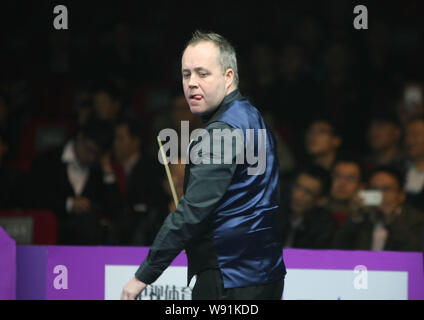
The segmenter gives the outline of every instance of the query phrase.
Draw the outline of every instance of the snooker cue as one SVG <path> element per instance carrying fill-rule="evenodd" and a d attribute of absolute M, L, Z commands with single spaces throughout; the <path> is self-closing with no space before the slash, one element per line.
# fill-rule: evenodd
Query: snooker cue
<path fill-rule="evenodd" d="M 176 208 L 178 205 L 178 200 L 174 185 L 170 171 L 163 148 L 160 138 L 157 135 L 157 139 L 161 153 L 163 161 L 165 165 L 166 175 L 167 173 L 168 180 L 171 190 L 174 201 Z"/>

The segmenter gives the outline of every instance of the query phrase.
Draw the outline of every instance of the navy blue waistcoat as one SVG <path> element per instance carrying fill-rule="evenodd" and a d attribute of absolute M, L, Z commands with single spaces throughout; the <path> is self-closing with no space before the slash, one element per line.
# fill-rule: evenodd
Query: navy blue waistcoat
<path fill-rule="evenodd" d="M 286 272 L 282 255 L 282 247 L 277 229 L 275 216 L 279 205 L 279 168 L 275 138 L 267 126 L 258 110 L 244 97 L 231 102 L 223 113 L 216 120 L 243 131 L 245 143 L 244 148 L 253 147 L 256 152 L 261 149 L 259 143 L 265 143 L 266 161 L 266 166 L 263 174 L 249 175 L 248 168 L 255 168 L 257 164 L 249 164 L 245 159 L 244 163 L 238 165 L 231 184 L 213 214 L 213 239 L 216 251 L 219 267 L 221 271 L 225 288 L 242 287 L 269 283 L 281 279 Z M 266 138 L 258 141 L 258 129 L 266 129 Z M 254 129 L 254 139 L 249 139 L 246 129 Z"/>

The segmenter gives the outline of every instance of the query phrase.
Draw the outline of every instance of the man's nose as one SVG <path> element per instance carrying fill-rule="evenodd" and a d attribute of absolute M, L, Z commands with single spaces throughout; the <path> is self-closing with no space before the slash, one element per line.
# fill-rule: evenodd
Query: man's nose
<path fill-rule="evenodd" d="M 198 84 L 197 79 L 195 75 L 191 75 L 189 79 L 188 86 L 189 84 L 189 88 L 194 88 L 198 87 Z"/>

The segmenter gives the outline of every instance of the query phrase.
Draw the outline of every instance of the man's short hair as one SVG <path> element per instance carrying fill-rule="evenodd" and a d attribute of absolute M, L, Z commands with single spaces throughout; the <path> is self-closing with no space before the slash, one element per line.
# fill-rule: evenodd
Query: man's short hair
<path fill-rule="evenodd" d="M 214 43 L 218 47 L 219 51 L 219 62 L 224 73 L 229 67 L 233 70 L 234 74 L 234 80 L 235 86 L 238 86 L 239 82 L 238 70 L 237 63 L 236 53 L 234 48 L 229 41 L 222 36 L 216 33 L 210 32 L 204 32 L 197 29 L 193 34 L 191 38 L 187 43 L 185 47 L 183 53 L 187 47 L 205 41 Z"/>
<path fill-rule="evenodd" d="M 319 181 L 321 186 L 320 189 L 320 196 L 326 196 L 329 194 L 331 186 L 331 177 L 328 171 L 321 167 L 314 165 L 301 169 L 297 175 L 297 179 L 301 174 L 306 175 L 315 179 Z"/>
<path fill-rule="evenodd" d="M 93 90 L 92 89 L 93 94 L 96 94 L 100 92 L 104 92 L 114 101 L 121 103 L 122 99 L 122 94 L 118 87 L 110 81 L 104 81 L 94 85 Z"/>
<path fill-rule="evenodd" d="M 328 124 L 330 126 L 332 135 L 337 137 L 342 138 L 342 134 L 340 128 L 332 121 L 328 118 L 324 116 L 319 115 L 315 117 L 309 122 L 309 123 L 306 129 L 308 130 L 313 124 L 321 122 Z"/>
<path fill-rule="evenodd" d="M 358 155 L 350 154 L 344 154 L 337 159 L 333 166 L 332 172 L 333 170 L 334 172 L 334 168 L 338 165 L 342 163 L 349 163 L 354 164 L 358 167 L 360 175 L 360 182 L 368 181 L 367 180 L 366 172 L 364 164 L 362 160 Z"/>
<path fill-rule="evenodd" d="M 371 172 L 369 176 L 369 181 L 375 174 L 380 173 L 385 173 L 389 175 L 394 178 L 397 182 L 400 190 L 404 190 L 403 189 L 405 182 L 405 178 L 403 173 L 398 169 L 394 167 L 390 166 L 381 166 L 377 167 Z"/>
<path fill-rule="evenodd" d="M 382 112 L 371 115 L 370 124 L 379 123 L 389 123 L 399 128 L 401 128 L 401 123 L 399 117 L 393 112 Z"/>

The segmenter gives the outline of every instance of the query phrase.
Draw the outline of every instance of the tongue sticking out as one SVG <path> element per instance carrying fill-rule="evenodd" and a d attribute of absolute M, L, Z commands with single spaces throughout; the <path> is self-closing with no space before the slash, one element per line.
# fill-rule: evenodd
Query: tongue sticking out
<path fill-rule="evenodd" d="M 202 96 L 200 95 L 194 95 L 193 94 L 192 99 L 199 100 L 203 99 L 202 98 Z"/>

